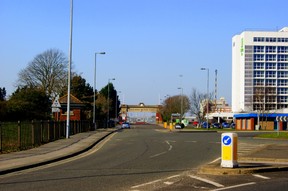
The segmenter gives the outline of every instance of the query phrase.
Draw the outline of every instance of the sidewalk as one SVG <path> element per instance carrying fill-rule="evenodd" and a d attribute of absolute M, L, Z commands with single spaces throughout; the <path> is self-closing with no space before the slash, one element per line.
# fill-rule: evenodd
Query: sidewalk
<path fill-rule="evenodd" d="M 209 164 L 203 166 L 199 169 L 199 173 L 208 174 L 220 175 L 221 174 L 229 174 L 233 175 L 240 174 L 247 174 L 264 172 L 281 171 L 288 171 L 288 141 L 287 144 L 267 144 L 261 149 L 239 157 L 238 161 L 239 167 L 237 168 L 222 168 L 220 164 L 221 163 L 221 159 Z"/>
<path fill-rule="evenodd" d="M 53 162 L 59 161 L 70 157 L 75 156 L 88 150 L 94 146 L 106 137 L 113 133 L 117 131 L 117 129 L 113 128 L 111 129 L 101 129 L 94 131 L 86 132 L 73 135 L 68 139 L 62 139 L 42 145 L 39 147 L 28 150 L 17 152 L 10 153 L 6 154 L 0 154 L 0 175 L 1 175 L 13 172 L 30 168 L 35 167 Z"/>

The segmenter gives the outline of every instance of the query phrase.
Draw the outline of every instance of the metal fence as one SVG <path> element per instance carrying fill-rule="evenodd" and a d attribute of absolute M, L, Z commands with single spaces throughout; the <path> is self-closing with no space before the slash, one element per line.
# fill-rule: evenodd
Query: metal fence
<path fill-rule="evenodd" d="M 0 152 L 3 153 L 29 149 L 50 142 L 63 138 L 65 138 L 66 134 L 66 121 L 40 121 L 22 122 L 0 122 Z M 90 131 L 92 126 L 91 121 L 70 121 L 70 131 L 69 135 L 73 135 L 78 133 Z"/>

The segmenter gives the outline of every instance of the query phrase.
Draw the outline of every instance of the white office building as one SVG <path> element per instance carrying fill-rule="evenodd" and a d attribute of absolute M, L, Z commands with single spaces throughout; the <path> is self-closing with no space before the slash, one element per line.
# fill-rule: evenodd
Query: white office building
<path fill-rule="evenodd" d="M 245 112 L 274 110 L 288 108 L 288 26 L 278 31 L 245 31 L 238 35 L 235 35 L 232 39 L 232 112 Z"/>

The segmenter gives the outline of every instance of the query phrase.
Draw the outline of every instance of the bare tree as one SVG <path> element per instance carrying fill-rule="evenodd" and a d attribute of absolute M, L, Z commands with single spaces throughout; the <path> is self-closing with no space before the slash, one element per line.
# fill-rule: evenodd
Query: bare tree
<path fill-rule="evenodd" d="M 26 86 L 31 87 L 37 87 L 45 91 L 47 95 L 52 96 L 60 93 L 62 88 L 67 84 L 67 59 L 64 54 L 60 51 L 56 49 L 50 49 L 38 55 L 28 64 L 26 68 L 21 70 L 18 75 L 19 77 L 17 86 L 22 87 Z"/>
<path fill-rule="evenodd" d="M 209 94 L 208 97 L 208 102 L 204 100 L 207 100 L 207 94 L 201 93 L 196 90 L 197 89 L 192 89 L 192 92 L 190 96 L 190 111 L 192 115 L 196 115 L 196 116 L 200 121 L 204 121 L 205 116 L 207 112 L 207 105 L 205 104 L 210 104 L 208 105 L 209 111 L 212 103 L 210 102 L 212 95 L 213 94 Z"/>

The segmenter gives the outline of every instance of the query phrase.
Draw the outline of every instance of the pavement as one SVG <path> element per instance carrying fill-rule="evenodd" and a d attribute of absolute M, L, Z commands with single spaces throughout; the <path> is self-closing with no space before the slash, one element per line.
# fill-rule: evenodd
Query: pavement
<path fill-rule="evenodd" d="M 27 169 L 32 168 L 66 159 L 80 154 L 86 152 L 104 139 L 118 130 L 115 128 L 107 129 L 99 129 L 95 131 L 85 132 L 70 136 L 68 139 L 62 139 L 51 142 L 32 149 L 4 154 L 0 154 L 0 175 L 2 175 Z"/>
<path fill-rule="evenodd" d="M 113 128 L 111 129 L 99 129 L 95 131 L 80 133 L 72 136 L 68 139 L 62 139 L 42 145 L 42 146 L 28 150 L 4 154 L 0 154 L 0 175 L 2 175 L 44 165 L 66 159 L 78 155 L 87 151 L 110 135 L 116 132 L 119 129 Z M 259 148 L 238 157 L 238 168 L 222 168 L 220 164 L 221 163 L 221 159 L 216 160 L 213 162 L 200 167 L 198 173 L 207 174 L 223 175 L 224 174 L 247 174 L 274 171 L 288 171 L 288 140 L 286 144 L 281 143 L 277 144 L 266 144 L 259 149 Z"/>

